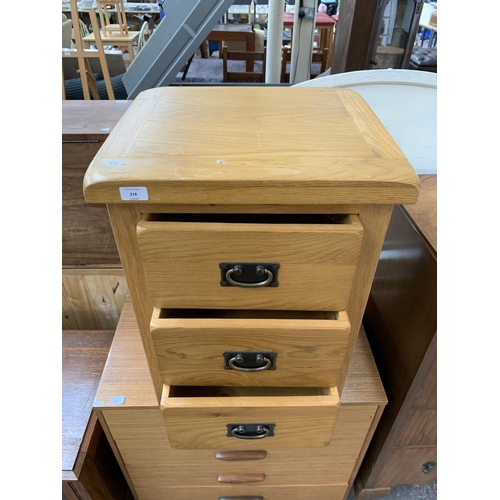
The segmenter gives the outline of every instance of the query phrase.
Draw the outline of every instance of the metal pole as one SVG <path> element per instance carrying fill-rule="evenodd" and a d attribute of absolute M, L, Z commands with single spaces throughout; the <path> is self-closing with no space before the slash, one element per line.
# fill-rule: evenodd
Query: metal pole
<path fill-rule="evenodd" d="M 266 56 L 266 68 L 265 83 L 280 83 L 281 63 L 283 27 L 284 11 L 284 0 L 269 0 L 267 33 Z"/>

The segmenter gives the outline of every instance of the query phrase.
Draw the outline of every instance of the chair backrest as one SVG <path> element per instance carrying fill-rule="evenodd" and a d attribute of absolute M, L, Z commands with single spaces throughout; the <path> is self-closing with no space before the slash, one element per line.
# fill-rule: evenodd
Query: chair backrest
<path fill-rule="evenodd" d="M 123 0 L 96 0 L 98 9 L 100 23 L 102 30 L 102 36 L 109 37 L 113 35 L 113 33 L 117 33 L 122 36 L 128 35 L 128 29 L 127 22 Z M 109 18 L 113 15 L 116 16 L 116 23 L 112 23 Z"/>
<path fill-rule="evenodd" d="M 228 51 L 227 47 L 223 47 L 223 82 L 265 82 L 266 60 L 266 55 L 265 48 L 263 52 L 242 51 Z M 242 71 L 229 71 L 228 65 L 228 61 L 241 61 L 245 62 L 249 61 L 253 61 L 253 71 L 244 71 L 244 67 L 241 68 Z M 255 71 L 255 61 L 262 61 L 262 72 Z"/>
<path fill-rule="evenodd" d="M 328 57 L 328 49 L 326 48 L 322 51 L 313 51 L 311 61 L 311 69 L 310 78 L 312 79 L 325 71 L 327 63 Z M 290 75 L 287 71 L 287 67 L 291 60 L 291 49 L 284 47 L 282 53 L 281 78 L 281 83 L 289 83 L 290 79 Z M 319 66 L 319 72 L 317 69 Z"/>

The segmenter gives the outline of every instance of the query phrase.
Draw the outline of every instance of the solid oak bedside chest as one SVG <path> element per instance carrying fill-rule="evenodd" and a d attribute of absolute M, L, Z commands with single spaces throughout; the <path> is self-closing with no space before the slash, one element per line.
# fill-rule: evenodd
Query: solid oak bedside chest
<path fill-rule="evenodd" d="M 411 165 L 365 102 L 355 92 L 339 89 L 258 87 L 166 88 L 144 91 L 128 109 L 90 165 L 84 180 L 84 196 L 89 203 L 106 203 L 127 282 L 163 422 L 171 449 L 244 453 L 254 449 L 282 450 L 283 456 L 317 456 L 312 450 L 329 448 L 336 430 L 342 391 L 393 205 L 417 201 L 418 179 Z M 262 476 L 250 476 L 249 482 L 263 481 Z M 291 484 L 289 474 L 279 480 Z M 325 458 L 327 468 L 336 462 Z"/>

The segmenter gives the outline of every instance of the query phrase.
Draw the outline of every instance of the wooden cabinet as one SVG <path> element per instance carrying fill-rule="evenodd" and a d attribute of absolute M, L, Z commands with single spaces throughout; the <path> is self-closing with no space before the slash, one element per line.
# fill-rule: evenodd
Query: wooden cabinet
<path fill-rule="evenodd" d="M 335 50 L 332 62 L 332 74 L 369 69 L 403 69 L 408 68 L 419 25 L 420 16 L 424 0 L 383 0 L 377 1 L 343 0 L 340 9 L 340 17 L 335 36 Z"/>
<path fill-rule="evenodd" d="M 349 404 L 342 405 L 349 370 L 376 266 L 394 204 L 416 202 L 420 184 L 413 168 L 362 98 L 352 91 L 332 88 L 168 88 L 150 89 L 137 97 L 96 155 L 85 175 L 83 189 L 87 202 L 106 204 L 123 266 L 155 396 L 153 428 L 133 429 L 135 407 L 115 406 L 111 394 L 100 401 L 100 413 L 114 442 L 141 441 L 140 447 L 157 440 L 164 444 L 161 453 L 148 465 L 123 463 L 141 500 L 158 498 L 168 492 L 174 498 L 251 495 L 266 498 L 283 498 L 292 492 L 296 498 L 344 498 L 384 403 L 380 393 L 372 402 L 370 389 L 363 393 L 367 399 L 349 413 Z M 240 465 L 212 461 L 217 453 L 257 451 L 267 453 L 262 462 Z M 121 381 L 134 362 L 129 361 L 111 391 L 129 401 Z M 253 102 L 252 114 L 239 111 L 243 102 Z M 193 477 L 192 464 L 199 461 L 204 471 Z M 288 457 L 298 465 L 287 472 Z"/>
<path fill-rule="evenodd" d="M 355 486 L 360 499 L 375 498 L 387 493 L 397 484 L 424 484 L 435 482 L 437 477 L 437 349 L 437 242 L 436 205 L 437 175 L 421 175 L 421 194 L 416 205 L 396 207 L 390 223 L 366 311 L 364 325 L 388 396 L 389 402 L 360 471 Z"/>
<path fill-rule="evenodd" d="M 62 330 L 115 330 L 128 290 L 106 208 L 103 204 L 90 204 L 85 202 L 82 190 L 83 179 L 87 168 L 118 121 L 132 101 L 62 101 L 62 298 Z"/>
<path fill-rule="evenodd" d="M 114 335 L 113 331 L 79 331 L 62 331 L 62 500 L 132 500 L 131 493 L 96 414 L 92 409 L 92 404 Z"/>

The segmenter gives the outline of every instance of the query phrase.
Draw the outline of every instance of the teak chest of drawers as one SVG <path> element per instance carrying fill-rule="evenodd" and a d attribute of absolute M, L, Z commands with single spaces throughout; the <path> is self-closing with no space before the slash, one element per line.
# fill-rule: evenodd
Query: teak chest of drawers
<path fill-rule="evenodd" d="M 238 87 L 234 88 L 162 88 L 146 91 L 134 101 L 93 160 L 84 179 L 84 196 L 89 203 L 106 203 L 129 289 L 156 397 L 170 449 L 197 451 L 202 462 L 203 453 L 244 453 L 258 449 L 276 453 L 276 467 L 285 467 L 286 457 L 301 456 L 299 469 L 331 445 L 337 426 L 346 377 L 393 205 L 417 201 L 419 180 L 410 164 L 362 98 L 351 90 L 331 89 Z M 298 484 L 291 474 L 271 476 L 247 473 L 226 479 L 235 489 L 225 493 L 236 498 L 244 494 L 240 483 L 260 483 L 263 494 L 255 498 L 275 498 L 272 487 Z M 328 496 L 335 481 L 327 475 L 313 483 Z M 323 466 L 334 469 L 337 458 L 326 453 Z M 306 489 L 303 498 L 321 498 L 313 490 Z M 185 487 L 193 485 L 186 475 Z"/>

